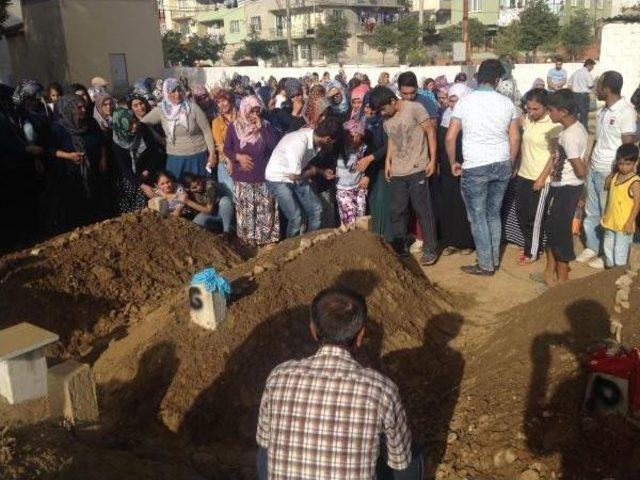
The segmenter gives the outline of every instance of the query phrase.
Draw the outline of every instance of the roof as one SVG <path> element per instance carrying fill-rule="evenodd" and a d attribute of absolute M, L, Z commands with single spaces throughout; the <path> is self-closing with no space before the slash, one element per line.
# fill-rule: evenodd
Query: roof
<path fill-rule="evenodd" d="M 623 10 L 620 14 L 614 17 L 608 18 L 603 20 L 603 23 L 636 23 L 640 22 L 640 7 L 632 7 Z"/>

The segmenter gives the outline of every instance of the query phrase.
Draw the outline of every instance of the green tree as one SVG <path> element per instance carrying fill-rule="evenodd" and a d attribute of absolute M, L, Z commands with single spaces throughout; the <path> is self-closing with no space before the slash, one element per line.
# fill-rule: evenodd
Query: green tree
<path fill-rule="evenodd" d="M 198 61 L 210 61 L 213 63 L 217 62 L 220 58 L 221 54 L 225 47 L 225 43 L 220 43 L 212 38 L 209 34 L 201 37 L 197 35 L 192 35 L 183 47 L 185 51 L 185 58 L 184 60 L 185 66 L 195 66 Z"/>
<path fill-rule="evenodd" d="M 317 26 L 316 33 L 316 43 L 320 52 L 331 59 L 339 60 L 339 55 L 345 51 L 348 41 L 351 36 L 348 31 L 348 26 L 347 19 L 333 15 L 324 23 Z"/>
<path fill-rule="evenodd" d="M 472 46 L 476 48 L 481 47 L 485 45 L 486 33 L 486 27 L 482 22 L 475 18 L 469 18 L 469 38 Z"/>
<path fill-rule="evenodd" d="M 582 8 L 574 12 L 562 28 L 559 36 L 560 41 L 570 55 L 575 60 L 576 56 L 587 46 L 593 41 L 592 22 L 588 12 Z"/>
<path fill-rule="evenodd" d="M 522 50 L 532 52 L 535 58 L 538 49 L 541 45 L 552 43 L 555 39 L 559 31 L 559 21 L 557 15 L 551 12 L 546 0 L 532 0 L 528 5 L 526 9 L 521 12 L 520 17 L 520 34 L 518 47 Z"/>
<path fill-rule="evenodd" d="M 162 44 L 165 63 L 171 65 L 179 65 L 185 63 L 185 52 L 182 46 L 182 38 L 181 33 L 171 30 L 162 36 Z"/>
<path fill-rule="evenodd" d="M 438 44 L 442 49 L 451 51 L 453 43 L 462 41 L 462 27 L 459 25 L 452 25 L 447 27 L 446 27 L 441 30 L 439 36 Z"/>
<path fill-rule="evenodd" d="M 384 65 L 385 56 L 388 51 L 396 48 L 398 41 L 398 31 L 393 24 L 380 24 L 375 27 L 372 35 L 367 38 L 367 42 L 370 47 L 382 53 L 382 60 Z"/>
<path fill-rule="evenodd" d="M 248 36 L 244 41 L 244 46 L 238 49 L 233 56 L 233 60 L 237 61 L 245 57 L 251 58 L 257 61 L 259 59 L 268 60 L 278 55 L 274 43 L 260 39 L 259 34 L 252 25 Z"/>
<path fill-rule="evenodd" d="M 426 48 L 422 47 L 417 47 L 408 51 L 406 59 L 407 63 L 411 66 L 416 66 L 427 65 L 432 62 L 432 56 L 430 52 Z"/>
<path fill-rule="evenodd" d="M 461 42 L 463 38 L 462 31 L 462 21 L 459 24 L 450 26 L 443 29 L 440 32 L 438 44 L 443 48 L 450 51 L 454 42 Z M 478 48 L 485 44 L 486 32 L 486 26 L 478 20 L 473 18 L 469 20 L 469 37 L 472 47 Z"/>
<path fill-rule="evenodd" d="M 494 50 L 497 55 L 502 56 L 510 55 L 515 58 L 519 54 L 520 34 L 521 30 L 519 21 L 514 21 L 507 26 L 499 29 L 494 41 Z"/>
<path fill-rule="evenodd" d="M 418 23 L 418 19 L 415 17 L 402 17 L 396 24 L 398 33 L 396 46 L 400 63 L 405 63 L 409 51 L 422 45 L 422 41 L 423 33 Z"/>

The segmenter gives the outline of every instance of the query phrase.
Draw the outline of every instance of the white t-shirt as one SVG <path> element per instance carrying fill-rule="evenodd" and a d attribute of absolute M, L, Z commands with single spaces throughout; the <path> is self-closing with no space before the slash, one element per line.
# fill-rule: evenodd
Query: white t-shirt
<path fill-rule="evenodd" d="M 593 77 L 591 73 L 586 67 L 582 67 L 573 74 L 570 78 L 568 83 L 571 85 L 571 90 L 575 93 L 589 93 L 594 85 L 594 81 Z"/>
<path fill-rule="evenodd" d="M 288 175 L 300 175 L 302 171 L 315 156 L 319 150 L 314 147 L 313 134 L 313 129 L 309 128 L 303 128 L 294 132 L 288 133 L 282 138 L 273 151 L 270 158 L 265 171 L 265 179 L 269 181 L 279 182 L 294 183 Z"/>
<path fill-rule="evenodd" d="M 554 163 L 551 175 L 551 186 L 557 187 L 562 186 L 576 186 L 584 184 L 583 180 L 577 177 L 569 160 L 578 158 L 583 159 L 586 152 L 587 146 L 588 134 L 581 122 L 576 121 L 575 123 L 560 133 L 558 139 L 558 146 L 554 156 Z"/>
<path fill-rule="evenodd" d="M 616 151 L 622 144 L 622 135 L 635 135 L 637 130 L 637 115 L 632 104 L 622 97 L 621 99 L 609 107 L 604 107 L 599 110 L 596 117 L 596 142 L 591 161 L 591 165 L 594 170 L 603 174 L 607 175 L 611 173 L 615 161 Z"/>
<path fill-rule="evenodd" d="M 486 89 L 482 88 L 467 95 L 458 101 L 452 113 L 452 119 L 457 119 L 461 121 L 463 137 L 462 141 L 464 162 L 463 169 L 471 169 L 499 162 L 510 161 L 510 153 L 508 132 L 510 124 L 517 119 L 516 108 L 511 100 L 493 90 Z"/>

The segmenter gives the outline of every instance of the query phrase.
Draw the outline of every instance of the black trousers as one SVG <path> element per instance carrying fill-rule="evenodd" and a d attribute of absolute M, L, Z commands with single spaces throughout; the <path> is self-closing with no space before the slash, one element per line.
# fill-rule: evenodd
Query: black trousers
<path fill-rule="evenodd" d="M 406 176 L 395 176 L 391 178 L 389 189 L 389 203 L 390 219 L 395 245 L 404 245 L 406 240 L 408 225 L 408 208 L 410 204 L 413 209 L 422 231 L 424 240 L 423 253 L 427 255 L 436 253 L 436 229 L 428 179 L 425 172 L 419 172 Z"/>
<path fill-rule="evenodd" d="M 535 234 L 540 245 L 542 238 L 543 229 L 539 228 L 534 232 L 536 213 L 539 207 L 541 191 L 534 191 L 533 188 L 534 181 L 517 176 L 515 184 L 516 202 L 516 215 L 523 235 L 525 240 L 524 252 L 526 256 L 530 257 L 532 248 L 533 239 Z"/>

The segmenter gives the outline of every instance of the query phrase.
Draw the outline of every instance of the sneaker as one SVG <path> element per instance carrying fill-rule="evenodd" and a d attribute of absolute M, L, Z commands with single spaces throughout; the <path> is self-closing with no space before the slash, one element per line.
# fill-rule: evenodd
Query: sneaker
<path fill-rule="evenodd" d="M 437 262 L 438 258 L 437 254 L 433 253 L 429 254 L 423 254 L 420 259 L 419 263 L 424 266 L 429 266 L 433 265 Z"/>
<path fill-rule="evenodd" d="M 493 276 L 495 272 L 493 271 L 485 270 L 481 268 L 476 264 L 474 265 L 469 265 L 460 267 L 461 271 L 468 274 L 480 276 Z"/>
<path fill-rule="evenodd" d="M 602 257 L 596 257 L 592 259 L 586 264 L 591 268 L 596 269 L 603 269 L 605 268 L 604 261 Z"/>
<path fill-rule="evenodd" d="M 580 263 L 586 263 L 598 256 L 597 255 L 596 252 L 588 248 L 586 248 L 577 256 L 576 261 Z"/>
<path fill-rule="evenodd" d="M 411 245 L 409 249 L 410 253 L 419 253 L 422 251 L 423 245 L 423 241 L 418 239 L 416 239 Z"/>

